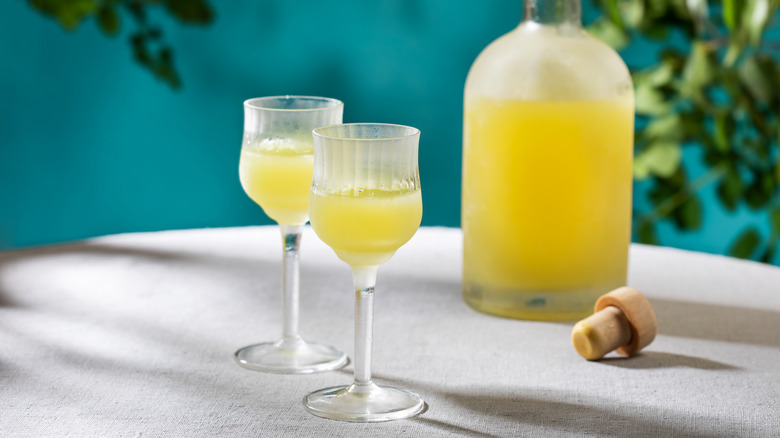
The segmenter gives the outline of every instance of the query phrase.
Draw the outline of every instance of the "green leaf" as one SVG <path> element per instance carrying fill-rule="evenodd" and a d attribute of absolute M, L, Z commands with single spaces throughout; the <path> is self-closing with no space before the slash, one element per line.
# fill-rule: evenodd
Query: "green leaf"
<path fill-rule="evenodd" d="M 57 20 L 63 28 L 70 30 L 77 28 L 80 23 L 87 17 L 95 13 L 98 6 L 96 0 L 71 0 L 67 1 L 57 0 L 30 0 L 31 5 L 43 13 L 49 15 Z"/>
<path fill-rule="evenodd" d="M 746 259 L 751 257 L 758 247 L 761 241 L 761 235 L 754 227 L 750 227 L 742 232 L 729 249 L 729 254 L 735 257 Z"/>
<path fill-rule="evenodd" d="M 618 5 L 620 10 L 623 23 L 630 28 L 637 28 L 643 20 L 645 8 L 643 0 L 623 0 Z"/>
<path fill-rule="evenodd" d="M 778 186 L 780 186 L 780 158 L 778 158 L 775 164 L 775 179 Z M 780 140 L 778 140 L 778 143 L 780 143 Z"/>
<path fill-rule="evenodd" d="M 154 74 L 157 78 L 162 80 L 175 89 L 181 87 L 181 80 L 177 72 L 173 63 L 173 54 L 170 48 L 163 47 L 155 51 L 149 49 L 153 38 L 150 38 L 149 33 L 140 31 L 133 34 L 130 39 L 136 61 L 141 64 Z"/>
<path fill-rule="evenodd" d="M 695 41 L 690 52 L 683 72 L 684 86 L 684 90 L 690 95 L 700 93 L 702 88 L 710 83 L 713 78 L 713 72 L 715 65 L 712 61 L 710 51 L 707 47 L 706 43 L 702 41 Z"/>
<path fill-rule="evenodd" d="M 748 206 L 754 210 L 758 210 L 766 206 L 770 201 L 774 191 L 774 184 L 770 173 L 762 173 L 754 172 L 754 180 L 747 189 L 745 196 L 745 200 Z"/>
<path fill-rule="evenodd" d="M 115 8 L 107 5 L 99 9 L 97 17 L 99 26 L 104 33 L 108 35 L 113 35 L 117 34 L 120 28 L 120 18 Z"/>
<path fill-rule="evenodd" d="M 770 213 L 770 221 L 772 225 L 772 227 L 775 233 L 780 234 L 780 206 L 776 206 L 778 207 L 774 207 Z"/>
<path fill-rule="evenodd" d="M 667 178 L 673 175 L 680 166 L 682 155 L 680 144 L 674 141 L 658 140 L 650 143 L 634 160 L 634 174 L 636 179 L 642 179 L 643 175 L 646 178 L 648 174 L 653 174 L 663 178 Z"/>
<path fill-rule="evenodd" d="M 749 56 L 738 66 L 738 74 L 740 79 L 753 97 L 766 103 L 772 100 L 775 94 L 777 84 L 773 81 L 771 76 L 766 74 L 765 69 L 755 56 Z"/>
<path fill-rule="evenodd" d="M 727 152 L 731 147 L 730 142 L 735 129 L 735 123 L 730 112 L 723 111 L 715 114 L 714 138 L 717 149 L 722 152 Z"/>
<path fill-rule="evenodd" d="M 640 243 L 658 245 L 659 241 L 657 235 L 654 224 L 651 221 L 641 220 L 637 230 L 637 238 Z"/>
<path fill-rule="evenodd" d="M 667 12 L 671 3 L 669 0 L 647 0 L 647 7 L 649 10 L 647 15 L 655 18 L 664 16 Z M 666 27 L 665 25 L 661 27 Z"/>
<path fill-rule="evenodd" d="M 723 0 L 722 12 L 724 23 L 729 30 L 734 34 L 738 31 L 741 22 L 740 18 L 744 8 L 744 0 Z"/>
<path fill-rule="evenodd" d="M 728 211 L 734 211 L 743 195 L 745 190 L 745 185 L 736 169 L 730 167 L 724 178 L 717 187 L 716 192 L 720 200 Z"/>
<path fill-rule="evenodd" d="M 664 86 L 670 83 L 674 76 L 673 59 L 669 58 L 652 67 L 650 67 L 634 75 L 635 85 L 641 83 L 644 85 L 656 88 Z"/>
<path fill-rule="evenodd" d="M 633 163 L 633 178 L 638 181 L 647 180 L 651 175 L 651 171 L 647 164 L 639 160 L 635 159 Z"/>
<path fill-rule="evenodd" d="M 772 243 L 768 244 L 764 253 L 759 260 L 763 263 L 771 264 L 774 258 L 777 246 L 777 242 Z"/>
<path fill-rule="evenodd" d="M 706 146 L 710 144 L 708 134 L 705 123 L 705 116 L 703 112 L 700 108 L 693 108 L 692 110 L 680 113 L 681 123 L 683 133 L 682 136 L 688 138 L 699 139 Z"/>
<path fill-rule="evenodd" d="M 665 203 L 683 189 L 687 182 L 684 170 L 682 166 L 672 178 L 664 179 L 658 178 L 654 179 L 655 185 L 648 191 L 648 198 L 651 200 L 654 207 L 658 207 Z M 662 217 L 668 216 L 668 211 L 659 209 L 658 212 Z"/>
<path fill-rule="evenodd" d="M 619 5 L 618 4 L 618 0 L 600 0 L 606 13 L 606 17 L 616 25 L 621 28 L 623 27 L 623 23 L 621 18 Z"/>
<path fill-rule="evenodd" d="M 682 140 L 683 134 L 683 126 L 681 118 L 679 114 L 673 113 L 656 117 L 651 120 L 645 128 L 643 134 L 649 138 L 654 139 L 660 139 L 678 141 Z"/>
<path fill-rule="evenodd" d="M 654 21 L 648 24 L 644 29 L 644 34 L 649 38 L 657 41 L 666 40 L 670 33 L 670 26 L 660 23 Z"/>
<path fill-rule="evenodd" d="M 164 0 L 165 3 L 169 12 L 183 22 L 203 24 L 206 24 L 212 21 L 213 17 L 213 13 L 209 5 L 204 0 Z"/>
<path fill-rule="evenodd" d="M 691 230 L 700 229 L 702 222 L 702 205 L 700 200 L 696 197 L 690 197 L 677 208 L 673 213 L 673 217 L 678 228 L 682 230 Z"/>
<path fill-rule="evenodd" d="M 154 72 L 157 77 L 168 83 L 174 89 L 181 87 L 181 80 L 173 64 L 173 60 L 172 51 L 168 48 L 161 48 L 157 53 Z"/>
<path fill-rule="evenodd" d="M 142 65 L 148 67 L 152 66 L 152 62 L 147 47 L 149 43 L 148 39 L 145 33 L 138 31 L 130 36 L 130 41 L 136 61 Z"/>
<path fill-rule="evenodd" d="M 635 91 L 635 102 L 636 112 L 641 115 L 656 115 L 664 113 L 669 110 L 669 105 L 662 93 L 651 85 L 643 82 L 638 84 L 637 85 Z"/>
<path fill-rule="evenodd" d="M 726 68 L 732 68 L 741 54 L 744 49 L 743 44 L 736 40 L 737 39 L 732 38 L 728 45 L 727 51 L 723 58 L 722 63 Z"/>
<path fill-rule="evenodd" d="M 601 17 L 594 21 L 587 29 L 590 34 L 611 47 L 616 50 L 620 50 L 626 47 L 630 41 L 629 35 L 619 26 L 604 17 Z"/>
<path fill-rule="evenodd" d="M 762 38 L 769 16 L 770 9 L 769 0 L 748 0 L 747 7 L 743 9 L 742 22 L 742 26 L 747 29 L 749 44 L 756 47 L 760 46 Z"/>

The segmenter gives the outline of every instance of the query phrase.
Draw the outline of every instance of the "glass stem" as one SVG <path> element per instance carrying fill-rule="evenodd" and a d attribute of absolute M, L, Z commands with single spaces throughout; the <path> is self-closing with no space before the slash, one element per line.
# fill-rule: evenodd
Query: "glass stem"
<path fill-rule="evenodd" d="M 281 348 L 293 348 L 302 341 L 298 333 L 299 321 L 299 252 L 300 242 L 303 226 L 280 225 L 282 237 L 283 251 L 282 305 L 283 309 L 283 328 L 281 344 Z"/>
<path fill-rule="evenodd" d="M 372 346 L 373 328 L 373 300 L 378 266 L 370 266 L 366 267 L 352 267 L 355 294 L 355 342 L 354 365 L 354 375 L 355 381 L 351 388 L 352 392 L 359 392 L 363 389 L 368 390 L 374 386 L 371 380 Z"/>

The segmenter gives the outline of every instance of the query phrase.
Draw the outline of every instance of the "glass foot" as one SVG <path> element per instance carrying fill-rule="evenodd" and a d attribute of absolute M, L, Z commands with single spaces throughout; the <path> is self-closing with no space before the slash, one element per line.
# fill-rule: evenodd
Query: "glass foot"
<path fill-rule="evenodd" d="M 292 343 L 281 341 L 256 344 L 244 347 L 235 352 L 235 359 L 241 366 L 252 370 L 271 373 L 288 374 L 302 374 L 328 371 L 338 369 L 346 365 L 348 361 L 346 354 L 332 347 L 316 343 L 301 341 Z"/>
<path fill-rule="evenodd" d="M 379 387 L 372 383 L 327 388 L 316 391 L 304 397 L 303 404 L 306 410 L 314 415 L 330 419 L 355 422 L 380 422 L 408 418 L 419 414 L 424 408 L 424 402 L 417 394 L 401 389 L 389 387 Z"/>

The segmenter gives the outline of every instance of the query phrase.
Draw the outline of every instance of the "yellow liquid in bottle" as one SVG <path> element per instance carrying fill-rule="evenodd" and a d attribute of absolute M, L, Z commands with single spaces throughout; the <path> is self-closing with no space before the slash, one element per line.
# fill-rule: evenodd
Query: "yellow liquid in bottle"
<path fill-rule="evenodd" d="M 545 320 L 575 319 L 589 315 L 598 296 L 625 284 L 630 231 L 633 128 L 633 98 L 586 101 L 526 101 L 475 99 L 466 102 L 465 115 L 463 185 L 464 274 L 463 293 L 468 304 L 480 311 L 515 318 Z"/>
<path fill-rule="evenodd" d="M 254 145 L 245 145 L 242 150 L 239 167 L 239 175 L 242 186 L 251 199 L 261 206 L 266 214 L 278 223 L 285 225 L 302 225 L 308 221 L 308 204 L 312 178 L 313 164 L 313 147 L 311 143 L 298 142 L 285 139 L 269 139 Z"/>
<path fill-rule="evenodd" d="M 394 253 L 414 235 L 420 224 L 422 216 L 422 201 L 420 191 L 409 192 L 351 189 L 348 195 L 312 193 L 310 200 L 310 213 L 312 227 L 321 240 L 330 246 L 342 260 L 354 267 L 379 265 L 390 259 Z"/>

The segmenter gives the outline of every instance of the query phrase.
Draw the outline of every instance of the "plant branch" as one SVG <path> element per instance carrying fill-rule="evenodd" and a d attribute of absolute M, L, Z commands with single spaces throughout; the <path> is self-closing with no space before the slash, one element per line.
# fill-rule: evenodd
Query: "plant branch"
<path fill-rule="evenodd" d="M 723 165 L 717 165 L 705 173 L 687 184 L 680 190 L 660 203 L 652 210 L 644 214 L 639 218 L 639 222 L 655 222 L 667 216 L 689 199 L 705 187 L 722 179 L 726 175 L 727 167 Z"/>

